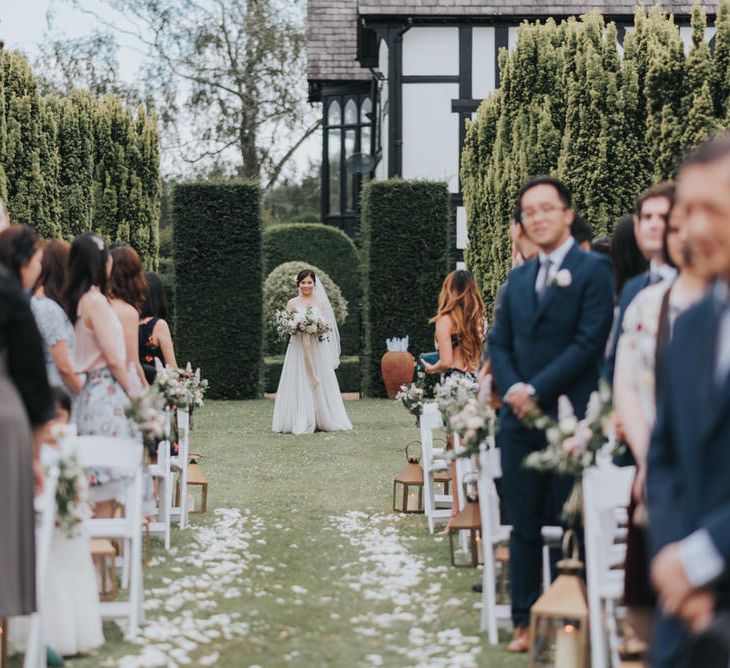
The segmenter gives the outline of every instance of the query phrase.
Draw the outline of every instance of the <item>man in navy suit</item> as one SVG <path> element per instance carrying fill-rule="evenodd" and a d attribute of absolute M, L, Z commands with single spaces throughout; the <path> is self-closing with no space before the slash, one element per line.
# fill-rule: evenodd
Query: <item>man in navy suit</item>
<path fill-rule="evenodd" d="M 612 384 L 613 379 L 618 340 L 621 336 L 623 319 L 627 308 L 639 292 L 651 284 L 665 280 L 674 280 L 677 271 L 663 260 L 663 240 L 669 212 L 671 211 L 675 195 L 675 185 L 670 182 L 662 182 L 648 188 L 636 200 L 634 218 L 634 232 L 639 248 L 650 264 L 648 271 L 629 279 L 623 287 L 619 296 L 619 310 L 618 317 L 613 329 L 612 337 L 602 375 Z"/>
<path fill-rule="evenodd" d="M 613 283 L 610 263 L 602 256 L 580 250 L 571 236 L 572 211 L 570 192 L 562 182 L 552 177 L 539 177 L 525 184 L 517 197 L 521 223 L 530 239 L 539 247 L 539 255 L 510 273 L 499 314 L 489 339 L 494 376 L 505 405 L 500 415 L 499 434 L 503 471 L 503 499 L 508 520 L 513 526 L 510 542 L 510 583 L 515 636 L 507 649 L 511 651 L 527 651 L 529 611 L 541 591 L 541 526 L 558 523 L 561 509 L 573 485 L 573 478 L 523 469 L 523 460 L 530 452 L 546 447 L 543 432 L 526 428 L 522 419 L 537 408 L 551 415 L 556 415 L 558 398 L 567 394 L 580 417 L 584 412 L 590 395 L 597 385 L 600 365 L 611 325 L 613 308 Z"/>
<path fill-rule="evenodd" d="M 689 637 L 682 625 L 696 631 L 708 625 L 716 609 L 730 609 L 730 398 L 730 135 L 703 145 L 685 163 L 678 174 L 677 207 L 696 267 L 716 279 L 713 287 L 701 301 L 678 318 L 660 377 L 657 420 L 648 455 L 647 480 L 650 541 L 653 557 L 651 572 L 663 611 L 652 642 L 652 664 L 655 668 L 686 667 L 686 653 Z"/>

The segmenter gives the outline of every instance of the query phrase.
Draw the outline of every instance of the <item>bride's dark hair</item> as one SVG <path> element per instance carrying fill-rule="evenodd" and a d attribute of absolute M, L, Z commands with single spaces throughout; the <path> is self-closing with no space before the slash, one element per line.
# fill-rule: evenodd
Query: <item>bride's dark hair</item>
<path fill-rule="evenodd" d="M 304 269 L 297 274 L 296 281 L 297 285 L 301 284 L 301 283 L 305 278 L 310 277 L 316 282 L 316 277 L 315 272 L 311 269 Z"/>

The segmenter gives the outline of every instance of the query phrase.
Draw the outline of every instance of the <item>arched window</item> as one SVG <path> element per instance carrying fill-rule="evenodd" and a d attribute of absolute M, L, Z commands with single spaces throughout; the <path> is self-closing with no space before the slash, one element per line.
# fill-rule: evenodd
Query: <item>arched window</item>
<path fill-rule="evenodd" d="M 330 102 L 328 109 L 327 120 L 327 126 L 337 126 L 341 124 L 341 109 L 339 101 L 335 99 Z"/>
<path fill-rule="evenodd" d="M 345 125 L 352 125 L 357 123 L 358 119 L 358 115 L 357 104 L 353 99 L 349 99 L 346 103 L 345 107 L 344 122 Z"/>

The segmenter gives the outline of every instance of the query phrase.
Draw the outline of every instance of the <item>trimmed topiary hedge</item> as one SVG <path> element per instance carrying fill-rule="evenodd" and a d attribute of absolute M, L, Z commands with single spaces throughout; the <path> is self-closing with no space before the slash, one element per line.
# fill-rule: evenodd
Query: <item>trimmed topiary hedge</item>
<path fill-rule="evenodd" d="M 363 372 L 363 392 L 372 396 L 386 396 L 380 372 L 380 359 L 386 351 L 386 338 L 410 336 L 410 351 L 415 355 L 433 349 L 434 330 L 427 322 L 435 312 L 441 284 L 449 269 L 449 231 L 450 217 L 449 192 L 444 182 L 393 180 L 370 182 L 363 190 L 361 222 L 362 245 L 365 262 L 366 286 L 363 314 L 365 325 Z"/>
<path fill-rule="evenodd" d="M 319 267 L 326 272 L 339 287 L 348 303 L 348 319 L 340 329 L 342 351 L 343 355 L 358 355 L 360 351 L 360 339 L 362 290 L 360 265 L 361 261 L 360 254 L 354 244 L 344 232 L 332 226 L 315 223 L 296 223 L 270 226 L 263 232 L 263 248 L 264 278 L 276 267 L 285 262 L 296 261 L 303 261 Z M 267 353 L 279 353 L 276 343 L 266 340 L 265 345 Z"/>
<path fill-rule="evenodd" d="M 361 387 L 360 378 L 360 358 L 357 356 L 348 356 L 346 357 L 341 357 L 340 365 L 336 372 L 341 393 L 342 392 L 359 392 Z M 268 393 L 273 393 L 277 391 L 284 358 L 283 356 L 268 356 L 264 358 L 264 391 Z"/>
<path fill-rule="evenodd" d="M 262 286 L 260 189 L 255 183 L 230 181 L 226 182 L 196 182 L 176 185 L 173 195 L 176 337 L 177 357 L 181 365 L 189 360 L 210 380 L 209 397 L 214 398 L 243 399 L 258 396 L 262 346 Z"/>

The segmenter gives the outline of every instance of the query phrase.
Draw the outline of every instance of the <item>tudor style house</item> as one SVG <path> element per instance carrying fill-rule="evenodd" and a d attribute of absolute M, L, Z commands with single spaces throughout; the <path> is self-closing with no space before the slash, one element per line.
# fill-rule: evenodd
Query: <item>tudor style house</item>
<path fill-rule="evenodd" d="M 462 202 L 459 173 L 460 153 L 465 133 L 465 120 L 471 118 L 483 98 L 499 86 L 498 53 L 501 48 L 510 48 L 516 43 L 519 24 L 523 21 L 579 15 L 598 7 L 607 19 L 617 24 L 620 42 L 632 21 L 636 0 L 600 0 L 592 4 L 566 0 L 357 0 L 308 0 L 307 42 L 309 101 L 322 103 L 323 124 L 321 221 L 340 227 L 353 236 L 358 227 L 358 200 L 361 187 L 366 179 L 395 177 L 443 180 L 449 184 L 455 216 L 457 256 L 466 244 L 466 217 Z M 691 42 L 690 1 L 663 1 L 663 8 L 674 15 L 688 49 Z M 715 28 L 708 28 L 707 38 L 711 43 Z M 707 6 L 709 17 L 714 19 L 714 7 Z"/>

